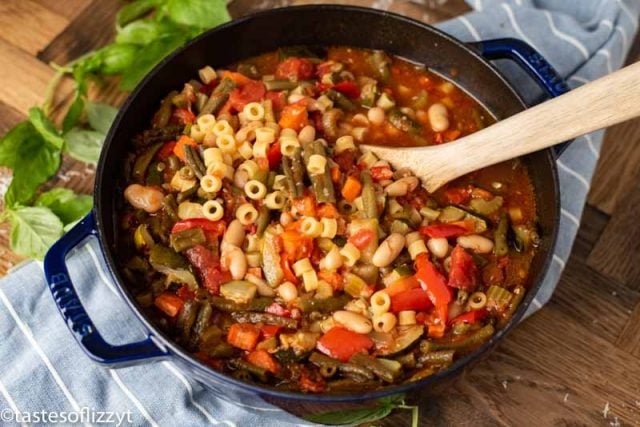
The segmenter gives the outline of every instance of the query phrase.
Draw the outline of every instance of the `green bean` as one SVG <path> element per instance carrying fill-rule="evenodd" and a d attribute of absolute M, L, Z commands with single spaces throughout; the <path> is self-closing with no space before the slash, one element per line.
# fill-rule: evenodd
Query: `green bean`
<path fill-rule="evenodd" d="M 221 297 L 209 296 L 208 301 L 218 310 L 229 313 L 247 311 L 263 311 L 274 302 L 273 298 L 263 297 L 255 298 L 245 304 L 241 304 Z"/>
<path fill-rule="evenodd" d="M 394 371 L 374 357 L 363 353 L 355 353 L 350 359 L 350 363 L 358 365 L 371 371 L 378 377 L 385 382 L 392 383 L 400 376 L 401 371 Z"/>
<path fill-rule="evenodd" d="M 237 68 L 237 72 L 243 75 L 252 79 L 256 79 L 260 77 L 260 72 L 259 74 L 258 70 L 255 65 L 251 64 L 240 64 Z"/>
<path fill-rule="evenodd" d="M 292 170 L 291 160 L 285 155 L 282 160 L 282 164 L 287 184 L 287 187 L 293 199 L 294 198 L 301 197 L 302 193 L 297 191 L 299 189 L 295 182 L 293 174 L 293 168 Z"/>
<path fill-rule="evenodd" d="M 419 133 L 422 128 L 420 124 L 411 118 L 407 115 L 396 109 L 393 109 L 388 114 L 388 119 L 391 124 L 398 129 L 410 133 Z"/>
<path fill-rule="evenodd" d="M 450 365 L 453 361 L 455 350 L 442 350 L 438 351 L 434 351 L 426 353 L 423 353 L 418 356 L 418 362 L 429 365 Z"/>
<path fill-rule="evenodd" d="M 225 342 L 221 342 L 208 350 L 207 351 L 207 355 L 214 358 L 228 358 L 233 356 L 235 352 L 235 348 L 229 344 Z"/>
<path fill-rule="evenodd" d="M 273 107 L 273 103 L 271 99 L 267 99 L 263 101 L 264 115 L 264 121 L 265 123 L 276 122 Z"/>
<path fill-rule="evenodd" d="M 369 62 L 373 69 L 381 80 L 385 83 L 391 76 L 390 68 L 391 60 L 388 55 L 384 52 L 379 50 L 375 50 L 369 58 Z"/>
<path fill-rule="evenodd" d="M 378 219 L 378 210 L 375 192 L 372 179 L 368 170 L 364 170 L 361 175 L 362 183 L 363 181 L 362 198 L 362 202 L 364 206 L 364 210 L 367 218 L 374 219 Z"/>
<path fill-rule="evenodd" d="M 143 153 L 136 158 L 132 171 L 132 178 L 137 182 L 143 182 L 150 164 L 158 151 L 162 147 L 163 143 L 159 143 L 154 145 L 149 148 Z"/>
<path fill-rule="evenodd" d="M 211 305 L 207 301 L 203 301 L 202 303 L 196 319 L 191 340 L 191 344 L 194 348 L 202 339 L 205 331 L 206 331 L 213 312 Z"/>
<path fill-rule="evenodd" d="M 187 264 L 184 258 L 172 249 L 161 244 L 156 244 L 150 249 L 149 260 L 152 266 L 164 266 L 173 269 L 186 268 Z"/>
<path fill-rule="evenodd" d="M 496 285 L 492 285 L 486 290 L 487 301 L 486 305 L 489 310 L 495 310 L 501 312 L 507 309 L 508 305 L 511 300 L 513 296 L 508 290 L 500 286 Z"/>
<path fill-rule="evenodd" d="M 509 227 L 509 223 L 507 215 L 503 213 L 500 218 L 500 220 L 496 229 L 494 232 L 494 236 L 495 256 L 502 256 L 507 255 L 509 249 L 507 239 L 507 234 Z"/>
<path fill-rule="evenodd" d="M 199 154 L 195 148 L 187 144 L 184 146 L 187 163 L 191 168 L 199 180 L 206 174 L 206 168 Z"/>
<path fill-rule="evenodd" d="M 494 334 L 495 330 L 494 325 L 489 324 L 476 331 L 471 335 L 461 340 L 451 341 L 424 341 L 420 346 L 421 351 L 425 353 L 438 350 L 465 350 L 483 343 L 490 338 Z"/>
<path fill-rule="evenodd" d="M 195 300 L 189 300 L 185 302 L 185 303 L 179 314 L 176 322 L 176 326 L 181 332 L 181 336 L 186 340 L 188 340 L 191 334 L 191 330 L 196 320 L 198 314 L 200 303 Z"/>
<path fill-rule="evenodd" d="M 294 150 L 291 165 L 292 167 L 294 183 L 296 188 L 296 193 L 301 195 L 296 197 L 299 197 L 303 195 L 305 186 L 304 181 L 304 168 L 302 160 L 302 149 L 299 147 Z"/>
<path fill-rule="evenodd" d="M 164 128 L 168 123 L 171 117 L 172 111 L 172 104 L 173 97 L 179 93 L 176 91 L 171 91 L 162 101 L 159 109 L 154 115 L 152 120 L 152 124 L 154 128 Z"/>
<path fill-rule="evenodd" d="M 195 185 L 187 190 L 178 193 L 176 199 L 179 204 L 188 199 L 197 192 L 198 187 L 199 186 Z"/>
<path fill-rule="evenodd" d="M 355 363 L 344 363 L 342 362 L 314 351 L 309 357 L 309 361 L 321 368 L 325 366 L 329 367 L 333 367 L 341 371 L 341 373 L 354 375 L 358 378 L 365 380 L 373 380 L 375 377 L 373 372 L 367 366 L 363 366 Z"/>
<path fill-rule="evenodd" d="M 503 328 L 512 317 L 515 312 L 523 299 L 527 290 L 523 286 L 519 285 L 512 291 L 513 296 L 509 304 L 508 308 L 501 318 L 498 323 L 498 327 Z"/>
<path fill-rule="evenodd" d="M 232 317 L 237 321 L 241 323 L 261 323 L 279 326 L 289 329 L 296 329 L 298 325 L 298 320 L 268 313 L 250 312 L 233 312 Z"/>
<path fill-rule="evenodd" d="M 290 90 L 294 89 L 298 86 L 298 82 L 296 82 L 289 80 L 268 80 L 263 82 L 267 91 L 275 91 Z"/>
<path fill-rule="evenodd" d="M 336 200 L 335 195 L 335 190 L 333 184 L 329 167 L 327 166 L 322 177 L 323 182 L 324 180 L 323 188 L 324 190 L 322 194 L 323 197 L 317 200 L 324 202 L 335 203 Z M 321 140 L 315 140 L 313 144 L 314 148 L 314 153 L 320 155 L 327 157 L 326 149 Z"/>
<path fill-rule="evenodd" d="M 256 235 L 260 237 L 264 234 L 264 232 L 269 224 L 270 220 L 270 210 L 265 206 L 260 206 L 258 210 L 258 216 L 256 222 Z"/>
<path fill-rule="evenodd" d="M 225 77 L 216 88 L 215 88 L 206 104 L 204 105 L 200 114 L 215 114 L 224 104 L 228 100 L 230 92 L 235 88 L 235 83 L 229 77 Z"/>
<path fill-rule="evenodd" d="M 375 82 L 363 84 L 360 96 L 361 105 L 368 107 L 374 107 L 375 103 L 378 93 L 377 82 L 373 81 Z"/>
<path fill-rule="evenodd" d="M 317 140 L 318 141 L 306 142 L 303 145 L 303 155 L 305 163 L 307 166 L 307 172 L 312 184 L 312 188 L 317 200 L 317 201 L 335 203 L 335 192 L 328 167 L 325 167 L 325 171 L 321 174 L 312 174 L 308 172 L 308 167 L 311 156 L 315 154 L 324 156 L 326 159 L 326 153 L 323 145 L 321 141 Z"/>
<path fill-rule="evenodd" d="M 323 299 L 316 299 L 304 296 L 299 299 L 298 305 L 301 310 L 306 313 L 315 311 L 323 313 L 330 313 L 342 309 L 352 298 L 348 295 L 344 294 L 336 297 L 331 297 Z"/>
<path fill-rule="evenodd" d="M 242 371 L 246 371 L 250 373 L 261 381 L 263 382 L 267 382 L 268 378 L 267 374 L 267 370 L 250 363 L 242 359 L 229 359 L 229 364 L 235 368 Z"/>
<path fill-rule="evenodd" d="M 195 108 L 198 113 L 200 113 L 201 112 L 204 106 L 207 102 L 209 97 L 205 94 L 197 91 L 196 96 Z"/>
<path fill-rule="evenodd" d="M 196 245 L 203 244 L 206 242 L 206 236 L 201 228 L 193 228 L 170 234 L 170 244 L 173 249 L 177 252 L 181 252 Z"/>
<path fill-rule="evenodd" d="M 169 194 L 163 198 L 163 208 L 167 215 L 171 220 L 175 222 L 179 220 L 177 212 L 178 207 L 175 198 L 173 194 Z"/>
<path fill-rule="evenodd" d="M 333 101 L 335 102 L 338 107 L 345 111 L 352 111 L 356 109 L 356 105 L 348 98 L 343 94 L 333 89 L 326 90 L 326 95 Z"/>
<path fill-rule="evenodd" d="M 136 135 L 132 140 L 133 144 L 136 148 L 143 148 L 157 143 L 175 140 L 183 133 L 184 127 L 182 126 L 168 126 L 161 128 L 156 128 L 144 131 Z"/>

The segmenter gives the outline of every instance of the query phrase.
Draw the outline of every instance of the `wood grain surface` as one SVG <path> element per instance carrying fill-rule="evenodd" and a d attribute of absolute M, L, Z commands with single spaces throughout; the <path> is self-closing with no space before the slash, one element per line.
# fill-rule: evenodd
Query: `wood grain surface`
<path fill-rule="evenodd" d="M 557 290 L 549 304 L 518 327 L 495 351 L 441 397 L 424 401 L 421 406 L 420 425 L 425 426 L 593 426 L 640 425 L 640 228 L 638 219 L 640 200 L 640 124 L 639 120 L 617 126 L 608 132 L 596 177 L 573 252 Z M 0 134 L 25 117 L 29 107 L 42 102 L 46 86 L 53 73 L 49 62 L 63 63 L 103 44 L 113 37 L 113 17 L 121 2 L 116 0 L 0 0 Z M 429 22 L 445 19 L 468 10 L 463 0 L 433 0 L 406 2 L 396 1 L 376 2 L 390 5 L 392 10 Z M 91 193 L 94 168 L 66 158 L 55 182 L 84 193 Z M 234 0 L 229 8 L 236 17 L 262 7 L 310 2 L 280 0 L 270 1 Z M 4 224 L 0 229 L 0 275 L 20 260 L 8 248 L 8 228 Z M 122 102 L 124 95 L 117 92 L 115 81 L 91 91 L 110 102 Z M 397 411 L 375 426 L 407 426 L 410 421 L 409 411 Z M 59 106 L 68 101 L 71 85 L 66 81 L 56 99 Z M 0 189 L 8 182 L 7 170 L 0 170 Z M 636 39 L 631 60 L 638 60 L 640 41 Z M 341 3 L 369 5 L 373 0 L 341 1 Z"/>

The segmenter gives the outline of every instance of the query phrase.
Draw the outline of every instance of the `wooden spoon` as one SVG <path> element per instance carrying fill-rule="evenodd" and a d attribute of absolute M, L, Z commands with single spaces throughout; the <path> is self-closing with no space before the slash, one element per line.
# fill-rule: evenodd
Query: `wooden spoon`
<path fill-rule="evenodd" d="M 480 131 L 449 143 L 426 147 L 396 148 L 366 145 L 359 145 L 365 151 L 369 151 L 386 160 L 395 168 L 408 167 L 419 177 L 428 191 L 433 192 L 448 182 L 475 170 L 552 146 L 602 128 L 613 125 L 640 115 L 640 61 L 597 80 L 496 123 Z"/>

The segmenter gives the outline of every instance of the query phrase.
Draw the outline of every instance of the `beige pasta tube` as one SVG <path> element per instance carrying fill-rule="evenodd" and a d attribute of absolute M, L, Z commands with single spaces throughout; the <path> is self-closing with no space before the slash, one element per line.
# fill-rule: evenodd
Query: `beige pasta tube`
<path fill-rule="evenodd" d="M 391 300 L 389 294 L 383 290 L 375 292 L 371 297 L 370 302 L 371 309 L 374 315 L 379 315 L 389 311 Z"/>
<path fill-rule="evenodd" d="M 327 158 L 325 156 L 318 154 L 312 154 L 309 158 L 307 165 L 307 170 L 310 175 L 314 175 L 323 174 L 325 171 L 327 162 Z"/>
<path fill-rule="evenodd" d="M 207 175 L 203 176 L 201 180 L 200 179 L 200 184 L 203 190 L 208 193 L 214 193 L 219 192 L 222 186 L 222 182 L 220 178 L 216 176 L 207 174 Z"/>
<path fill-rule="evenodd" d="M 265 185 L 259 181 L 255 180 L 250 180 L 245 184 L 244 189 L 245 194 L 251 199 L 256 200 L 260 200 L 264 198 L 267 192 L 267 189 Z"/>
<path fill-rule="evenodd" d="M 274 179 L 273 188 L 275 190 L 286 190 L 287 188 L 286 180 L 286 176 L 284 175 L 276 175 Z"/>
<path fill-rule="evenodd" d="M 217 221 L 223 218 L 224 213 L 224 209 L 220 202 L 216 200 L 208 200 L 202 205 L 202 209 L 204 217 L 212 221 Z"/>
<path fill-rule="evenodd" d="M 468 305 L 471 310 L 476 310 L 481 309 L 485 307 L 487 303 L 487 297 L 485 293 L 480 291 L 471 294 L 468 301 Z"/>
<path fill-rule="evenodd" d="M 247 141 L 245 141 L 237 147 L 237 151 L 240 156 L 244 159 L 250 159 L 253 155 L 253 148 L 251 143 Z"/>
<path fill-rule="evenodd" d="M 258 216 L 258 211 L 249 203 L 245 203 L 241 205 L 236 209 L 236 217 L 240 222 L 241 224 L 246 225 L 254 224 Z"/>
<path fill-rule="evenodd" d="M 264 203 L 267 208 L 273 210 L 278 210 L 284 207 L 286 201 L 286 197 L 284 193 L 280 191 L 275 191 L 266 195 Z"/>
<path fill-rule="evenodd" d="M 337 232 L 337 220 L 334 218 L 326 218 L 322 217 L 320 221 L 322 225 L 322 232 L 320 237 L 328 238 L 330 239 L 334 238 Z"/>
<path fill-rule="evenodd" d="M 260 103 L 256 102 L 252 102 L 245 105 L 242 112 L 248 121 L 254 121 L 263 120 L 265 112 L 263 107 Z"/>
<path fill-rule="evenodd" d="M 220 149 L 216 147 L 211 147 L 213 148 L 208 148 L 203 151 L 203 158 L 204 162 L 207 167 L 215 162 L 223 162 L 223 155 Z"/>
<path fill-rule="evenodd" d="M 191 202 L 186 201 L 179 204 L 178 209 L 178 216 L 180 219 L 203 218 L 203 208 L 202 204 Z"/>
<path fill-rule="evenodd" d="M 259 171 L 259 167 L 255 161 L 251 160 L 247 160 L 238 166 L 237 171 L 245 171 L 249 179 L 253 179 Z"/>
<path fill-rule="evenodd" d="M 270 144 L 275 141 L 275 130 L 271 128 L 267 127 L 260 127 L 255 129 L 256 143 L 261 143 Z"/>
<path fill-rule="evenodd" d="M 212 130 L 215 135 L 219 137 L 221 135 L 233 135 L 233 130 L 231 126 L 227 120 L 218 120 L 213 126 Z"/>
<path fill-rule="evenodd" d="M 338 154 L 344 151 L 351 150 L 355 150 L 355 146 L 353 137 L 348 135 L 344 135 L 346 136 L 339 137 L 336 141 L 334 151 L 335 154 Z"/>
<path fill-rule="evenodd" d="M 266 158 L 267 156 L 267 151 L 269 147 L 269 144 L 268 144 L 263 141 L 260 142 L 256 141 L 253 146 L 253 157 L 256 158 Z"/>
<path fill-rule="evenodd" d="M 300 231 L 304 234 L 311 237 L 315 238 L 321 235 L 323 230 L 322 225 L 319 221 L 312 217 L 304 217 L 300 225 Z"/>
<path fill-rule="evenodd" d="M 314 270 L 310 262 L 309 258 L 303 258 L 293 264 L 292 266 L 294 274 L 299 277 L 303 275 L 305 272 Z"/>
<path fill-rule="evenodd" d="M 309 292 L 317 289 L 318 285 L 318 280 L 316 272 L 312 268 L 312 270 L 304 272 L 302 275 L 302 280 L 306 291 Z"/>
<path fill-rule="evenodd" d="M 290 157 L 294 155 L 295 150 L 300 146 L 298 139 L 294 137 L 287 136 L 285 137 L 280 137 L 279 141 L 282 155 Z"/>
<path fill-rule="evenodd" d="M 216 121 L 215 117 L 211 114 L 203 114 L 196 119 L 197 126 L 204 132 L 212 132 Z"/>
<path fill-rule="evenodd" d="M 407 310 L 405 311 L 400 311 L 398 314 L 398 321 L 399 325 L 403 326 L 408 325 L 415 325 L 416 323 L 416 312 L 412 310 Z"/>
<path fill-rule="evenodd" d="M 220 149 L 223 153 L 228 153 L 230 154 L 236 152 L 236 142 L 234 138 L 231 134 L 222 134 L 217 136 L 216 144 Z"/>
<path fill-rule="evenodd" d="M 397 323 L 397 319 L 395 315 L 391 312 L 387 312 L 373 317 L 372 321 L 374 330 L 387 333 L 393 330 Z"/>
<path fill-rule="evenodd" d="M 408 246 L 408 251 L 410 255 L 412 260 L 416 260 L 417 256 L 423 253 L 428 253 L 428 251 L 424 242 L 422 239 L 415 241 Z"/>
<path fill-rule="evenodd" d="M 191 126 L 190 131 L 190 135 L 196 142 L 201 143 L 202 143 L 206 135 L 206 131 L 202 130 L 200 126 L 197 124 L 195 124 Z"/>
<path fill-rule="evenodd" d="M 246 252 L 256 252 L 260 250 L 260 239 L 257 235 L 253 234 L 248 234 L 247 236 L 246 234 L 244 241 L 243 250 Z"/>
<path fill-rule="evenodd" d="M 198 72 L 200 79 L 204 84 L 208 84 L 217 78 L 217 75 L 214 69 L 210 66 L 206 66 L 202 68 L 198 71 Z"/>
<path fill-rule="evenodd" d="M 360 251 L 356 246 L 351 243 L 347 242 L 344 247 L 339 251 L 342 257 L 344 265 L 351 267 L 358 261 L 361 255 Z"/>

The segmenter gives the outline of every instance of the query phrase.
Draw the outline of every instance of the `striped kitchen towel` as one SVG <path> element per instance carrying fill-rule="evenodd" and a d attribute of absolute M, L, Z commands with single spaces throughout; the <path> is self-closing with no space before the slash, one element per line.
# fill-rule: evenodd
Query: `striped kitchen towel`
<path fill-rule="evenodd" d="M 259 400 L 248 406 L 239 406 L 209 392 L 196 382 L 186 377 L 169 362 L 110 370 L 92 363 L 79 348 L 58 313 L 45 283 L 41 263 L 31 262 L 20 267 L 0 282 L 0 425 L 37 424 L 36 416 L 44 411 L 49 417 L 66 415 L 68 421 L 78 420 L 87 425 L 110 419 L 112 425 L 189 426 L 210 425 L 265 426 L 300 425 L 301 421 Z M 575 87 L 621 67 L 637 28 L 640 5 L 638 0 L 583 0 L 570 2 L 562 0 L 472 0 L 474 12 L 442 24 L 441 28 L 466 41 L 503 37 L 518 37 L 533 45 Z M 109 342 L 118 344 L 144 338 L 143 328 L 118 295 L 106 270 L 96 241 L 89 241 L 70 255 L 69 266 L 83 302 L 98 328 Z M 600 148 L 602 132 L 581 138 L 564 153 L 559 161 L 562 202 L 561 230 L 551 269 L 536 303 L 537 309 L 550 298 L 571 250 Z M 540 91 L 514 67 L 504 64 L 504 72 L 524 91 L 523 95 L 532 102 L 540 97 Z M 17 413 L 23 414 L 22 423 L 15 422 Z"/>

